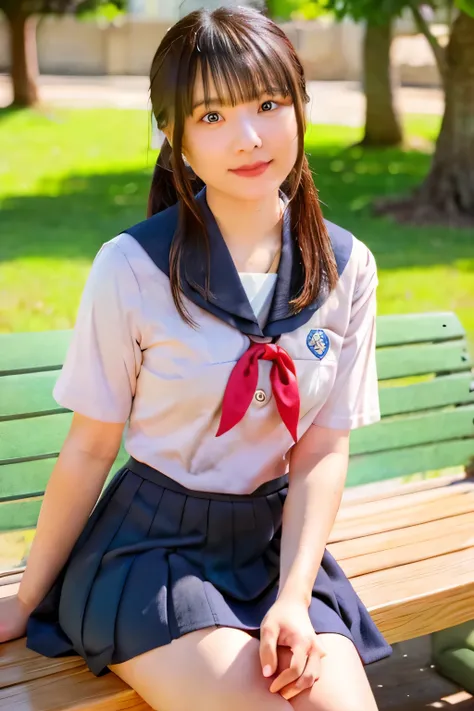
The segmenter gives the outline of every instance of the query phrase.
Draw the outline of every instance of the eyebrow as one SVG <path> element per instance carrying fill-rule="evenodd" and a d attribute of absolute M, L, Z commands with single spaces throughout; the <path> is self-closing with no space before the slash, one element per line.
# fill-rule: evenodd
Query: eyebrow
<path fill-rule="evenodd" d="M 192 109 L 193 111 L 199 107 L 203 105 L 209 106 L 214 105 L 222 105 L 222 103 L 219 98 L 214 97 L 209 100 L 210 101 L 201 100 L 193 104 Z"/>
<path fill-rule="evenodd" d="M 221 106 L 226 105 L 217 97 L 211 97 L 208 102 L 203 99 L 198 101 L 193 104 L 192 109 L 193 112 L 200 106 L 204 105 L 209 107 L 213 105 Z M 285 92 L 282 91 L 282 89 L 276 87 L 271 90 L 262 92 L 260 96 L 269 95 L 285 95 Z"/>

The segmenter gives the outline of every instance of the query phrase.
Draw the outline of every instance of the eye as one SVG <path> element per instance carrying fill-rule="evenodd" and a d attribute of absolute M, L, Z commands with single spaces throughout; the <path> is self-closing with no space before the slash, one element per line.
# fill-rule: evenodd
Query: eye
<path fill-rule="evenodd" d="M 203 117 L 202 120 L 203 121 L 207 123 L 218 123 L 219 121 L 220 115 L 216 112 L 210 112 Z M 208 119 L 210 120 L 205 120 Z"/>
<path fill-rule="evenodd" d="M 272 104 L 276 106 L 274 107 L 278 107 L 278 106 L 277 102 L 270 100 L 266 100 L 261 106 L 262 110 L 265 112 L 271 111 L 272 109 Z"/>

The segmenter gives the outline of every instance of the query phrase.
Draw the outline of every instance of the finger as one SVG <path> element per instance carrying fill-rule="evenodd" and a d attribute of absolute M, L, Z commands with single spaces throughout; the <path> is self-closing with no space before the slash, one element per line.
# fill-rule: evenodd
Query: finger
<path fill-rule="evenodd" d="M 321 673 L 321 658 L 319 653 L 315 649 L 309 656 L 304 670 L 298 679 L 285 687 L 280 692 L 281 696 L 287 700 L 289 700 L 303 691 L 311 688 L 320 677 Z"/>
<path fill-rule="evenodd" d="M 269 690 L 273 693 L 277 692 L 300 677 L 304 670 L 307 662 L 307 645 L 300 644 L 293 646 L 291 660 L 288 668 L 281 672 L 278 676 L 272 683 Z"/>
<path fill-rule="evenodd" d="M 279 633 L 279 629 L 275 626 L 263 625 L 261 629 L 259 653 L 262 670 L 265 677 L 272 676 L 276 671 L 278 665 L 277 648 Z"/>

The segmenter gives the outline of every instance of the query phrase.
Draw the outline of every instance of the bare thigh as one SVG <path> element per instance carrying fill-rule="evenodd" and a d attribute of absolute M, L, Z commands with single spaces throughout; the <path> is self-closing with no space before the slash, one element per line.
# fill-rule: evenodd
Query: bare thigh
<path fill-rule="evenodd" d="M 154 649 L 119 665 L 109 667 L 130 686 L 154 709 L 162 711 L 231 711 L 292 711 L 291 704 L 278 694 L 273 694 L 268 690 L 272 680 L 263 678 L 259 657 L 259 641 L 239 629 L 223 628 L 208 628 L 187 634 L 165 646 Z M 363 711 L 371 711 L 369 707 Z"/>
<path fill-rule="evenodd" d="M 358 653 L 352 641 L 342 635 L 334 634 L 321 634 L 320 639 L 327 653 L 321 660 L 321 671 L 320 676 L 311 689 L 306 690 L 291 698 L 289 702 L 293 707 L 294 711 L 377 711 L 377 706 L 365 670 Z M 281 666 L 288 666 L 289 653 L 285 650 L 281 653 L 280 660 Z"/>

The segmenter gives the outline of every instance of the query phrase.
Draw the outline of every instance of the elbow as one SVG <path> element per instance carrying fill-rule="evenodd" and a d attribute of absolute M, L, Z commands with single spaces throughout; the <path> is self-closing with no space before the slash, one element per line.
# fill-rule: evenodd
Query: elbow
<path fill-rule="evenodd" d="M 109 423 L 91 419 L 78 413 L 74 413 L 70 429 L 64 443 L 61 453 L 73 454 L 102 462 L 111 466 L 117 457 L 121 444 L 125 423 Z"/>

